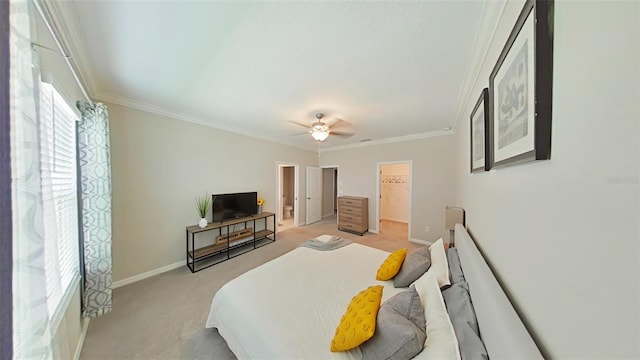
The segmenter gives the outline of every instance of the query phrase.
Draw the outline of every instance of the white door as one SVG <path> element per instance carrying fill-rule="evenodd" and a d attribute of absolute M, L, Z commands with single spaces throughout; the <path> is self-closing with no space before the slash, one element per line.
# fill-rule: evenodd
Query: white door
<path fill-rule="evenodd" d="M 307 184 L 306 219 L 306 224 L 308 225 L 321 220 L 322 216 L 322 169 L 317 167 L 307 167 Z"/>

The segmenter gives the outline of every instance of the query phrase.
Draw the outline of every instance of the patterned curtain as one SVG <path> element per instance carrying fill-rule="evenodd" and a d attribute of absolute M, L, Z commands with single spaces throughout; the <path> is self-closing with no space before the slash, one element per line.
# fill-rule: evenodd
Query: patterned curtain
<path fill-rule="evenodd" d="M 11 0 L 10 5 L 10 90 L 11 94 L 10 115 L 12 219 L 12 245 L 13 249 L 12 278 L 13 294 L 12 298 L 13 310 L 13 356 L 20 359 L 27 358 L 48 359 L 52 357 L 50 320 L 47 303 L 45 269 L 43 203 L 41 189 L 39 127 L 37 112 L 35 73 L 34 58 L 31 48 L 31 27 L 30 8 L 27 0 Z"/>
<path fill-rule="evenodd" d="M 77 105 L 82 115 L 82 119 L 78 124 L 78 137 L 79 179 L 81 191 L 80 201 L 82 222 L 81 240 L 83 247 L 84 280 L 83 297 L 83 316 L 88 317 L 94 317 L 102 315 L 112 310 L 112 270 L 111 247 L 111 190 L 110 157 L 109 122 L 107 109 L 105 105 L 100 103 L 92 104 L 78 101 Z"/>
<path fill-rule="evenodd" d="M 9 106 L 10 102 L 9 79 L 10 68 L 9 45 L 9 2 L 0 0 L 0 359 L 9 359 L 13 358 L 12 325 L 12 253 L 11 178 L 10 137 L 10 113 Z"/>

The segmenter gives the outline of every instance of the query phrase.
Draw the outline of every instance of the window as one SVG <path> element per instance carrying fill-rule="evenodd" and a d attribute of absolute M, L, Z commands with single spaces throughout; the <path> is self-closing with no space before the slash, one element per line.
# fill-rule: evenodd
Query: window
<path fill-rule="evenodd" d="M 45 83 L 40 83 L 40 133 L 41 169 L 45 247 L 45 268 L 47 301 L 50 317 L 55 328 L 67 306 L 61 306 L 71 294 L 79 280 L 78 217 L 76 150 L 76 140 L 75 123 L 77 116 L 52 85 Z"/>

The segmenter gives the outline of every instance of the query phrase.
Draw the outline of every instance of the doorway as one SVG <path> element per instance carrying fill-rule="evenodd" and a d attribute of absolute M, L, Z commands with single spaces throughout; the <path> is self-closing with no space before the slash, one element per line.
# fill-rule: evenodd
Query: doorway
<path fill-rule="evenodd" d="M 385 234 L 393 237 L 411 239 L 409 234 L 411 215 L 411 191 L 412 165 L 411 161 L 400 161 L 396 162 L 378 163 L 378 204 L 377 208 L 378 222 L 378 231 Z"/>
<path fill-rule="evenodd" d="M 298 221 L 298 197 L 299 181 L 298 164 L 278 163 L 277 166 L 278 171 L 276 216 L 277 222 L 277 232 L 293 228 L 299 226 Z"/>
<path fill-rule="evenodd" d="M 338 166 L 329 166 L 327 167 L 323 166 L 322 169 L 322 219 L 325 221 L 335 220 L 337 224 L 337 207 L 338 185 Z"/>

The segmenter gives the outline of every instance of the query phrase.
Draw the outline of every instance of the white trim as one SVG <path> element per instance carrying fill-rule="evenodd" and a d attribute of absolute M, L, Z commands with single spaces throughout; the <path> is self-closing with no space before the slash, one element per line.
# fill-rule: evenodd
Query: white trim
<path fill-rule="evenodd" d="M 75 66 L 75 70 L 83 84 L 86 85 L 86 89 L 92 98 L 97 92 L 97 88 L 92 65 L 87 56 L 88 52 L 84 46 L 86 43 L 83 32 L 76 26 L 77 21 L 80 17 L 74 2 L 68 1 L 50 1 L 44 0 L 39 2 L 49 10 L 53 21 L 61 37 L 61 41 L 69 54 L 61 54 L 68 56 Z"/>
<path fill-rule="evenodd" d="M 278 161 L 276 161 L 276 189 L 274 203 L 275 201 L 275 207 L 274 211 L 275 215 L 275 221 L 276 227 L 275 232 L 276 234 L 280 232 L 279 219 L 282 214 L 282 191 L 283 173 L 283 169 L 285 165 Z"/>
<path fill-rule="evenodd" d="M 413 238 L 410 238 L 409 241 L 415 243 L 426 245 L 430 245 L 430 242 L 429 242 L 425 240 Z"/>
<path fill-rule="evenodd" d="M 432 131 L 408 135 L 395 137 L 386 138 L 357 143 L 339 146 L 332 147 L 323 149 L 324 152 L 348 149 L 372 146 L 376 145 L 403 142 L 427 138 L 442 136 L 451 135 L 455 133 L 452 129 L 446 129 L 444 130 Z"/>
<path fill-rule="evenodd" d="M 276 211 L 275 209 L 276 217 L 276 233 L 280 233 L 278 222 L 279 217 L 283 217 L 283 213 L 282 194 L 281 190 L 282 186 L 282 169 L 285 167 L 294 167 L 294 195 L 293 204 L 294 208 L 293 215 L 293 228 L 296 228 L 305 224 L 300 224 L 299 207 L 299 183 L 300 179 L 299 170 L 299 164 L 280 161 L 276 161 Z"/>
<path fill-rule="evenodd" d="M 474 40 L 474 44 L 461 90 L 458 99 L 457 113 L 452 128 L 455 131 L 460 124 L 462 119 L 468 117 L 467 109 L 471 101 L 474 105 L 479 93 L 473 93 L 476 85 L 481 77 L 481 70 L 486 62 L 490 47 L 496 34 L 499 23 L 503 16 L 508 1 L 499 2 L 497 1 L 486 1 L 483 6 L 481 17 Z M 487 81 L 484 77 L 482 81 Z"/>
<path fill-rule="evenodd" d="M 74 357 L 73 355 L 73 360 L 78 360 L 80 359 L 81 351 L 82 351 L 88 328 L 90 322 L 90 318 L 83 318 L 82 321 L 82 327 L 80 336 L 76 347 Z"/>
<path fill-rule="evenodd" d="M 119 105 L 146 112 L 163 116 L 170 118 L 224 131 L 264 140 L 308 151 L 315 151 L 315 144 L 307 146 L 302 146 L 289 143 L 273 138 L 265 136 L 261 133 L 252 131 L 248 128 L 241 128 L 213 122 L 212 120 L 206 121 L 181 112 L 177 112 L 163 107 L 107 93 L 97 93 L 96 100 Z"/>
<path fill-rule="evenodd" d="M 378 233 L 380 224 L 381 216 L 380 208 L 381 188 L 381 177 L 380 179 L 381 169 L 382 165 L 397 164 L 409 164 L 409 177 L 408 216 L 408 221 L 406 222 L 408 225 L 408 240 L 411 240 L 412 230 L 411 222 L 412 216 L 412 208 L 413 186 L 413 160 L 399 160 L 397 161 L 377 162 L 376 175 L 376 194 L 375 205 L 376 203 L 375 221 L 377 229 L 376 233 Z"/>
<path fill-rule="evenodd" d="M 408 220 L 402 219 L 391 218 L 385 217 L 381 217 L 380 220 L 393 221 L 393 222 L 409 224 Z"/>
<path fill-rule="evenodd" d="M 246 128 L 239 128 L 203 120 L 180 112 L 176 112 L 162 107 L 139 101 L 130 99 L 116 95 L 104 93 L 99 93 L 95 98 L 99 101 L 111 103 L 155 114 L 220 130 L 274 142 L 283 145 L 297 148 L 309 151 L 316 151 L 310 146 L 300 146 L 284 142 L 278 139 L 267 137 L 260 133 L 252 132 Z M 434 137 L 450 135 L 456 133 L 451 129 L 445 129 L 443 130 L 431 131 L 403 136 L 386 138 L 346 145 L 331 147 L 323 147 L 322 151 L 324 152 L 393 143 L 402 142 Z"/>
<path fill-rule="evenodd" d="M 33 3 L 45 25 L 49 33 L 58 47 L 58 50 L 62 56 L 76 83 L 86 99 L 89 103 L 93 102 L 86 83 L 82 77 L 84 75 L 79 72 L 79 67 L 67 45 L 68 41 L 68 35 L 63 33 L 60 29 L 61 22 L 56 19 L 62 16 L 53 14 L 54 11 L 59 12 L 60 9 L 53 7 L 54 1 L 34 0 Z M 67 31 L 66 27 L 64 31 Z"/>
<path fill-rule="evenodd" d="M 294 228 L 300 226 L 300 218 L 299 211 L 300 207 L 299 203 L 300 191 L 300 166 L 295 163 L 294 168 L 295 177 L 294 182 L 295 186 L 294 191 L 295 191 L 294 198 Z"/>
<path fill-rule="evenodd" d="M 116 281 L 112 283 L 112 289 L 114 289 L 134 283 L 165 272 L 178 268 L 182 266 L 186 266 L 186 259 L 185 259 L 178 262 L 168 265 L 146 272 L 136 275 L 120 280 Z"/>
<path fill-rule="evenodd" d="M 50 320 L 51 328 L 51 333 L 56 334 L 62 321 L 64 318 L 72 300 L 74 294 L 78 291 L 80 284 L 81 277 L 77 273 L 72 280 L 70 285 L 65 293 L 61 299 L 53 315 Z"/>

